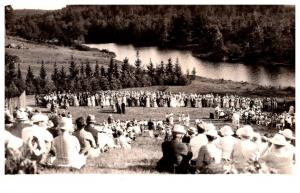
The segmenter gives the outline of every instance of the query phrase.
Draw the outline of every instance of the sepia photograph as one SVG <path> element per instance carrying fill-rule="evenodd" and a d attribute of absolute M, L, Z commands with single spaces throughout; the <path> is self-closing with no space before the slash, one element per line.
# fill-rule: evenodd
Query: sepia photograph
<path fill-rule="evenodd" d="M 3 5 L 5 17 L 4 35 L 5 75 L 4 127 L 2 136 L 4 140 L 4 176 L 14 175 L 69 174 L 154 174 L 159 175 L 186 174 L 195 176 L 212 174 L 233 175 L 237 174 L 254 175 L 264 174 L 295 175 L 296 156 L 295 77 L 295 5 L 183 5 L 168 4 L 142 5 L 66 4 L 49 9 L 39 4 L 30 8 L 23 3 Z"/>

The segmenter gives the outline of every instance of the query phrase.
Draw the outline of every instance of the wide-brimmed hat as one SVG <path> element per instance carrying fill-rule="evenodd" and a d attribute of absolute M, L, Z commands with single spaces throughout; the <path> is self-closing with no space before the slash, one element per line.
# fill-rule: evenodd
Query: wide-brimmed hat
<path fill-rule="evenodd" d="M 189 127 L 188 129 L 188 133 L 189 132 L 193 134 L 197 133 L 198 129 L 197 131 L 197 128 L 193 127 Z"/>
<path fill-rule="evenodd" d="M 17 114 L 16 119 L 20 121 L 24 121 L 28 120 L 28 114 L 27 113 L 22 111 L 18 111 Z"/>
<path fill-rule="evenodd" d="M 280 134 L 275 134 L 275 135 L 271 140 L 270 138 L 270 142 L 276 145 L 279 145 L 283 146 L 287 144 L 287 142 L 284 136 Z"/>
<path fill-rule="evenodd" d="M 223 126 L 220 130 L 220 131 L 223 136 L 230 136 L 234 134 L 234 132 L 233 132 L 231 127 L 227 125 Z"/>
<path fill-rule="evenodd" d="M 289 129 L 283 129 L 285 130 L 278 132 L 281 134 L 285 137 L 289 139 L 295 139 L 294 135 L 293 137 L 293 132 Z"/>
<path fill-rule="evenodd" d="M 59 122 L 58 127 L 60 129 L 68 131 L 74 131 L 74 126 L 72 122 L 72 119 L 64 117 L 62 117 Z"/>
<path fill-rule="evenodd" d="M 216 129 L 210 128 L 212 129 L 207 130 L 205 134 L 209 136 L 218 137 L 218 133 Z"/>
<path fill-rule="evenodd" d="M 36 114 L 32 116 L 31 119 L 33 123 L 42 122 L 47 122 L 48 121 L 48 117 L 46 115 L 40 114 Z"/>
<path fill-rule="evenodd" d="M 208 123 L 204 124 L 204 129 L 207 131 L 212 129 L 216 130 L 216 128 L 213 123 Z"/>
<path fill-rule="evenodd" d="M 91 114 L 89 114 L 86 120 L 86 123 L 96 123 L 95 116 Z"/>
<path fill-rule="evenodd" d="M 184 134 L 186 133 L 186 129 L 185 131 L 184 126 L 177 124 L 175 124 L 172 131 L 173 133 Z"/>
<path fill-rule="evenodd" d="M 249 125 L 245 125 L 245 126 L 239 129 L 238 128 L 237 135 L 247 137 L 252 137 L 254 133 L 253 128 Z"/>

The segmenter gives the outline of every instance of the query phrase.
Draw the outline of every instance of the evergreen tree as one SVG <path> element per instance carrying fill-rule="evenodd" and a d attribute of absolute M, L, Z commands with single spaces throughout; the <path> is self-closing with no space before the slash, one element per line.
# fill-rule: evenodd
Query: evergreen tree
<path fill-rule="evenodd" d="M 193 69 L 191 73 L 192 73 L 191 78 L 191 80 L 195 80 L 196 78 L 196 73 L 197 75 L 196 70 L 194 66 Z"/>
<path fill-rule="evenodd" d="M 17 78 L 20 80 L 22 80 L 22 75 L 20 67 L 20 64 L 18 64 Z"/>
<path fill-rule="evenodd" d="M 120 73 L 119 68 L 117 62 L 115 62 L 114 65 L 114 75 L 117 80 L 121 79 L 120 78 Z"/>
<path fill-rule="evenodd" d="M 20 64 L 18 64 L 17 76 L 15 80 L 15 84 L 20 92 L 20 93 L 24 91 L 25 89 L 26 91 L 26 85 L 23 79 L 22 74 L 20 68 Z"/>
<path fill-rule="evenodd" d="M 175 76 L 173 83 L 174 81 L 174 85 L 182 85 L 181 82 L 181 81 L 183 77 L 181 67 L 179 63 L 179 61 L 177 57 L 174 69 L 174 78 Z"/>
<path fill-rule="evenodd" d="M 141 80 L 143 77 L 143 73 L 141 72 L 143 72 L 141 68 L 141 61 L 139 57 L 139 51 L 137 50 L 135 65 L 136 69 L 135 70 L 135 80 L 136 78 L 135 85 L 136 87 L 140 87 L 141 85 Z"/>
<path fill-rule="evenodd" d="M 128 58 L 126 57 L 123 61 L 122 68 L 121 66 L 122 71 L 121 72 L 121 80 L 123 80 L 122 82 L 122 86 L 123 88 L 130 87 L 131 84 L 132 86 L 132 82 L 131 78 L 132 79 L 130 75 L 129 67 Z"/>
<path fill-rule="evenodd" d="M 51 79 L 53 82 L 57 91 L 59 88 L 59 74 L 56 62 L 54 64 L 54 70 L 52 76 L 51 74 Z"/>
<path fill-rule="evenodd" d="M 186 77 L 189 84 L 191 81 L 190 70 L 188 68 L 186 71 Z"/>
<path fill-rule="evenodd" d="M 107 71 L 107 76 L 109 81 L 113 81 L 111 80 L 114 79 L 114 67 L 115 69 L 113 58 L 111 58 L 110 61 Z"/>
<path fill-rule="evenodd" d="M 69 71 L 69 76 L 70 80 L 72 80 L 76 79 L 79 73 L 79 69 L 78 69 L 76 64 L 73 60 L 70 62 Z"/>
<path fill-rule="evenodd" d="M 85 70 L 84 65 L 85 64 L 81 63 L 80 73 L 80 77 L 81 79 L 85 78 Z"/>
<path fill-rule="evenodd" d="M 106 77 L 106 73 L 107 74 L 105 69 L 104 66 L 101 66 L 101 71 L 100 69 L 101 73 L 100 71 L 101 76 Z"/>
<path fill-rule="evenodd" d="M 148 66 L 147 67 L 147 72 L 149 79 L 150 77 L 151 85 L 156 85 L 155 76 L 155 69 L 151 59 L 150 57 L 150 62 Z"/>
<path fill-rule="evenodd" d="M 96 63 L 94 71 L 94 77 L 99 78 L 100 76 L 100 71 L 98 61 L 96 61 Z"/>
<path fill-rule="evenodd" d="M 65 71 L 64 67 L 62 64 L 61 69 L 59 72 L 59 90 L 62 91 L 67 91 L 68 89 L 66 83 L 67 75 Z"/>
<path fill-rule="evenodd" d="M 39 85 L 41 89 L 42 92 L 44 87 L 45 89 L 46 84 L 46 75 L 47 77 L 46 71 L 44 65 L 44 61 L 42 61 L 42 64 L 40 69 L 39 80 L 39 84 L 41 85 Z"/>
<path fill-rule="evenodd" d="M 157 66 L 156 69 L 156 80 L 158 85 L 164 85 L 166 79 L 165 66 L 163 61 L 162 60 L 160 66 Z"/>
<path fill-rule="evenodd" d="M 170 85 L 174 84 L 173 83 L 174 77 L 174 73 L 173 66 L 171 58 L 169 58 L 168 61 L 168 63 L 166 67 L 166 79 L 165 84 Z"/>
<path fill-rule="evenodd" d="M 26 93 L 29 94 L 33 94 L 35 93 L 34 80 L 34 76 L 31 69 L 31 67 L 29 64 L 28 68 L 25 82 L 26 88 Z"/>
<path fill-rule="evenodd" d="M 87 78 L 91 78 L 92 76 L 92 71 L 89 61 L 87 61 L 85 70 L 86 76 Z"/>

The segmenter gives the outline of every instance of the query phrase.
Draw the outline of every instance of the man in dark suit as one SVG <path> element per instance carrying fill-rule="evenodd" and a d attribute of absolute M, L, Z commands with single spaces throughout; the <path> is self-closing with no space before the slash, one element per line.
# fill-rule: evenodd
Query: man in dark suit
<path fill-rule="evenodd" d="M 171 141 L 166 141 L 162 143 L 162 147 L 163 157 L 158 161 L 156 169 L 160 172 L 175 173 L 180 174 L 184 174 L 191 173 L 191 168 L 189 162 L 192 156 L 191 152 L 188 151 L 188 146 L 181 141 L 183 137 L 186 132 L 183 126 L 181 125 L 174 125 L 172 132 L 173 138 Z"/>
<path fill-rule="evenodd" d="M 96 145 L 97 147 L 98 145 L 98 131 L 99 130 L 95 129 L 95 122 L 96 124 L 95 116 L 90 114 L 89 114 L 86 120 L 86 124 L 87 124 L 85 128 L 85 130 L 89 132 L 93 135 Z"/>

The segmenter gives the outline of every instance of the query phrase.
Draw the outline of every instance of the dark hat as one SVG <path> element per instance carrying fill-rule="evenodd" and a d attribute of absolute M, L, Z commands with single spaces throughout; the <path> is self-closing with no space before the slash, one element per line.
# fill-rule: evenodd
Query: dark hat
<path fill-rule="evenodd" d="M 85 126 L 85 121 L 83 117 L 80 117 L 76 119 L 76 123 L 77 127 L 79 127 L 80 128 Z"/>
<path fill-rule="evenodd" d="M 95 116 L 91 114 L 89 114 L 86 121 L 88 123 L 96 123 Z"/>

